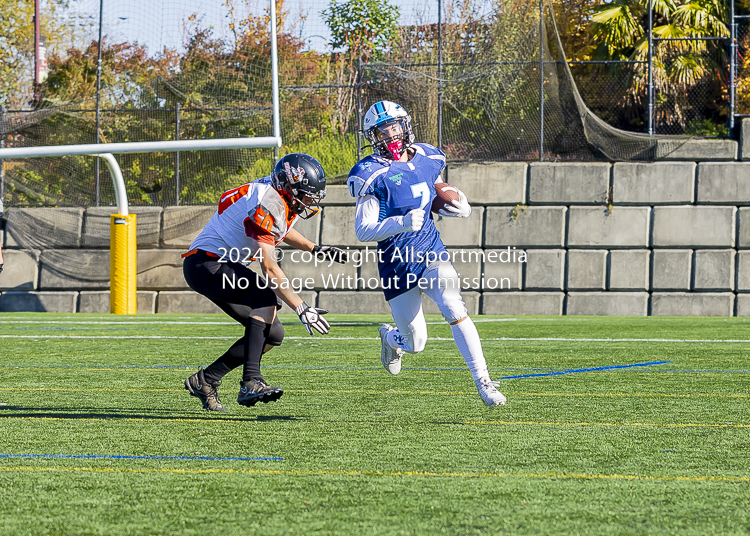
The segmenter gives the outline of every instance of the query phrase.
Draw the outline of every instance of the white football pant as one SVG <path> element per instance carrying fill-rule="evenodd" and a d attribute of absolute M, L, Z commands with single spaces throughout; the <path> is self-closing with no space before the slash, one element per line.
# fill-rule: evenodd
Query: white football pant
<path fill-rule="evenodd" d="M 468 317 L 468 313 L 460 293 L 460 281 L 457 273 L 451 262 L 435 262 L 428 266 L 420 280 L 422 288 L 416 287 L 388 301 L 397 329 L 389 332 L 386 341 L 392 348 L 400 348 L 409 353 L 418 353 L 425 349 L 427 338 L 427 327 L 422 306 L 422 293 L 426 294 L 438 307 L 442 315 L 451 326 L 455 342 L 475 380 L 489 377 L 480 339 L 474 323 Z"/>

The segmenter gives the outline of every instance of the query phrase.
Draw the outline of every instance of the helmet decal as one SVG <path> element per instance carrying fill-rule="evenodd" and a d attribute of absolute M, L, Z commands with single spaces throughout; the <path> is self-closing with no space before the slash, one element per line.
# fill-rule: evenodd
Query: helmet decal
<path fill-rule="evenodd" d="M 320 211 L 320 202 L 326 195 L 326 184 L 325 173 L 319 162 L 311 156 L 301 153 L 290 153 L 282 158 L 275 164 L 272 176 L 272 185 L 289 203 L 289 209 L 305 220 Z"/>
<path fill-rule="evenodd" d="M 288 161 L 283 163 L 284 169 L 289 180 L 294 183 L 299 183 L 303 178 L 305 174 L 305 169 L 301 167 L 292 168 Z"/>

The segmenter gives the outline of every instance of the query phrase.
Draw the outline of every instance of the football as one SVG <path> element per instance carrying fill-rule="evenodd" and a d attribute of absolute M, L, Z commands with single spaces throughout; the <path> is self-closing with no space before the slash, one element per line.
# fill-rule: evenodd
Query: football
<path fill-rule="evenodd" d="M 450 205 L 452 200 L 459 200 L 458 189 L 450 184 L 444 183 L 435 183 L 436 196 L 431 205 L 431 211 L 436 214 L 448 204 Z"/>

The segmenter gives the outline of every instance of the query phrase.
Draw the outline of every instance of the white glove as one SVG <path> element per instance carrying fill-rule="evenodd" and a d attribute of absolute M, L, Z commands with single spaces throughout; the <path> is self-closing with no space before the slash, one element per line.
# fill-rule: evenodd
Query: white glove
<path fill-rule="evenodd" d="M 440 215 L 448 217 L 468 218 L 472 210 L 464 193 L 459 190 L 458 192 L 459 196 L 459 201 L 454 200 L 450 202 L 453 206 L 446 205 L 446 208 L 438 210 Z"/>
<path fill-rule="evenodd" d="M 329 331 L 330 325 L 322 315 L 326 314 L 330 311 L 324 309 L 314 308 L 304 302 L 297 306 L 295 311 L 298 315 L 301 321 L 310 335 L 313 335 L 312 327 L 313 328 L 322 334 L 327 334 Z"/>
<path fill-rule="evenodd" d="M 405 232 L 418 231 L 422 228 L 425 216 L 425 211 L 422 209 L 413 209 L 406 214 L 403 218 L 403 225 L 405 229 Z"/>

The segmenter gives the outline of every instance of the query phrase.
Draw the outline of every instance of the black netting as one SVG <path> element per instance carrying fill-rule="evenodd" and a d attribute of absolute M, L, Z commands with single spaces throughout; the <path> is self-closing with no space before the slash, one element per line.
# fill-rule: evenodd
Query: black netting
<path fill-rule="evenodd" d="M 736 58 L 737 62 L 735 79 L 736 83 L 735 111 L 738 114 L 750 117 L 750 62 L 747 61 L 750 56 L 750 18 L 736 18 L 737 28 L 736 34 L 737 42 L 737 47 Z"/>
<path fill-rule="evenodd" d="M 727 97 L 729 69 L 727 63 L 727 56 L 723 48 L 709 45 L 707 41 L 663 41 L 655 43 L 654 51 L 654 132 L 661 134 L 721 136 L 729 135 L 725 127 L 728 117 Z"/>
<path fill-rule="evenodd" d="M 351 166 L 369 150 L 358 132 L 360 116 L 375 100 L 396 100 L 412 112 L 419 139 L 441 146 L 452 162 L 475 160 L 655 160 L 677 148 L 686 138 L 643 136 L 647 124 L 646 65 L 638 62 L 569 64 L 562 42 L 573 42 L 572 35 L 561 35 L 548 7 L 540 24 L 539 4 L 520 0 L 443 3 L 438 25 L 437 1 L 405 0 L 392 3 L 393 25 L 358 41 L 355 36 L 334 49 L 335 36 L 325 19 L 335 4 L 313 0 L 300 5 L 279 1 L 279 50 L 282 152 L 301 151 L 317 156 L 334 182 L 343 180 Z M 272 134 L 270 47 L 267 4 L 263 1 L 206 4 L 196 0 L 156 3 L 152 11 L 140 9 L 127 0 L 106 1 L 103 15 L 102 72 L 99 100 L 100 143 L 151 141 L 267 136 Z M 60 4 L 44 30 L 58 36 L 49 40 L 51 75 L 38 89 L 30 88 L 30 64 L 19 61 L 19 79 L 25 79 L 0 97 L 8 108 L 0 118 L 0 135 L 6 147 L 97 143 L 96 74 L 99 0 L 79 0 Z M 224 190 L 269 173 L 275 157 L 273 149 L 118 155 L 131 205 L 211 205 Z M 660 42 L 654 49 L 654 127 L 657 134 L 720 135 L 727 116 L 726 51 L 713 42 Z M 6 206 L 112 206 L 115 197 L 107 168 L 89 156 L 2 161 L 3 195 Z M 701 67 L 681 86 L 675 83 L 682 61 Z M 737 111 L 748 111 L 746 93 L 740 84 Z M 746 26 L 740 25 L 741 56 L 746 48 Z"/>

